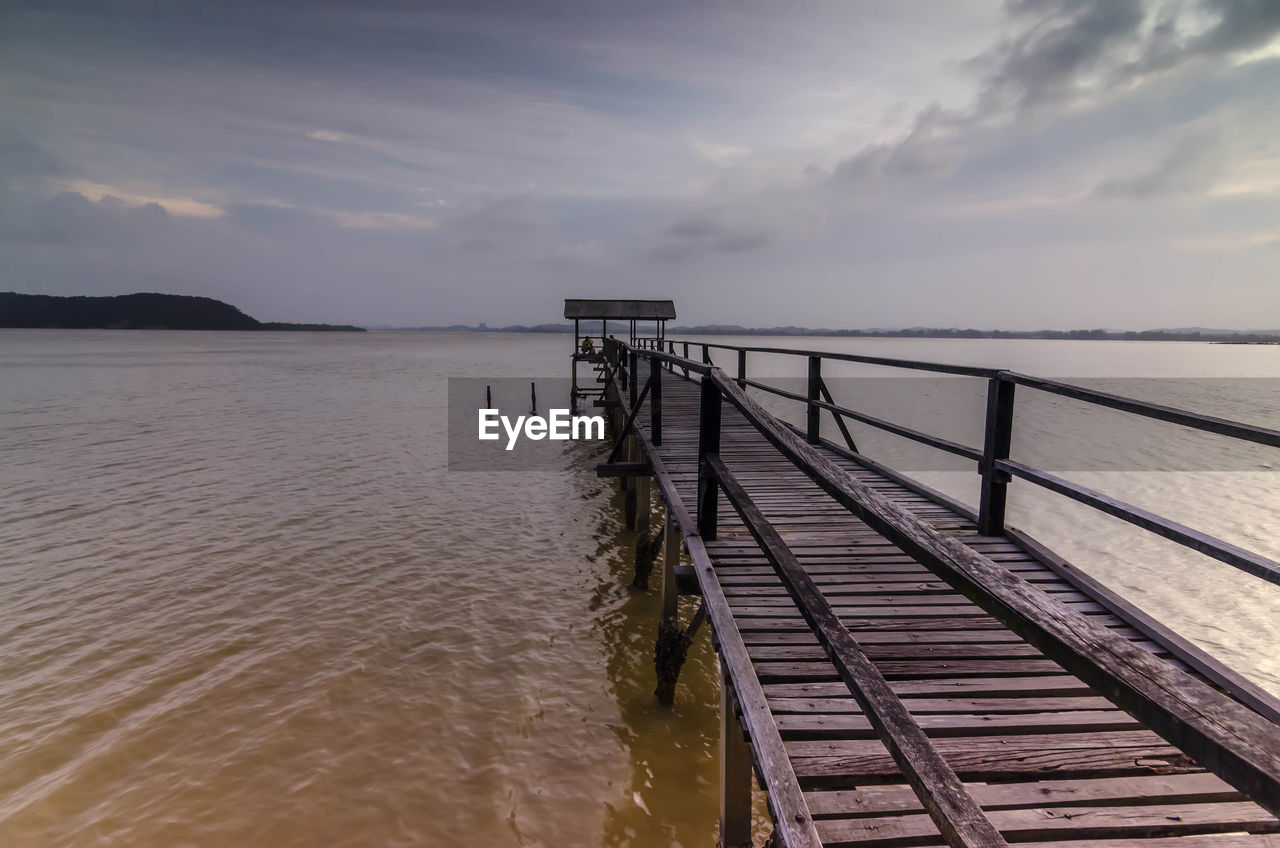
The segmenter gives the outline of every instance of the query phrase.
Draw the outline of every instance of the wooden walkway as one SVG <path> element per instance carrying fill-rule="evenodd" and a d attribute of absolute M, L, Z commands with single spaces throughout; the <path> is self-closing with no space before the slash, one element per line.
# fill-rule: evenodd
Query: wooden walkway
<path fill-rule="evenodd" d="M 714 540 L 691 533 L 699 507 L 700 384 L 667 373 L 661 387 L 661 446 L 654 446 L 639 417 L 636 430 L 641 452 L 672 515 L 667 526 L 684 532 L 726 676 L 727 733 L 743 735 L 756 778 L 767 788 L 779 844 L 841 846 L 1022 845 L 1120 848 L 1280 848 L 1280 820 L 1250 796 L 1276 809 L 1265 785 L 1250 794 L 1234 788 L 1188 751 L 1217 759 L 1218 748 L 1195 743 L 1174 745 L 1112 701 L 1126 698 L 1082 679 L 1033 644 L 1042 644 L 1006 609 L 956 588 L 955 579 L 864 522 L 806 474 L 733 405 L 723 404 L 718 459 L 784 546 L 781 559 L 798 565 L 848 635 L 908 714 L 944 763 L 963 785 L 952 801 L 930 799 L 930 774 L 904 774 L 903 750 L 890 751 L 884 716 L 870 716 L 848 681 L 852 670 L 836 666 L 839 649 L 785 577 L 785 564 L 719 490 Z M 1045 551 L 1018 537 L 981 536 L 971 518 L 827 446 L 816 449 L 854 481 L 1069 609 L 1116 634 L 1186 679 L 1224 676 L 1245 688 L 1260 708 L 1275 707 L 1271 700 Z M 1280 731 L 1250 710 L 1254 743 L 1274 751 Z M 984 822 L 952 832 L 944 816 L 966 806 Z M 1169 721 L 1154 720 L 1171 737 Z"/>

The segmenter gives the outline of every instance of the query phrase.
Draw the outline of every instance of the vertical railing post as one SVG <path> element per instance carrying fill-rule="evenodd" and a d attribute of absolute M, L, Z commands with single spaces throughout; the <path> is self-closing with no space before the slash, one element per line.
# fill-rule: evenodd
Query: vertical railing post
<path fill-rule="evenodd" d="M 997 469 L 995 465 L 997 460 L 1008 459 L 1010 454 L 1014 407 L 1014 392 L 1016 384 L 1003 378 L 999 374 L 989 381 L 983 457 L 980 472 L 982 476 L 981 483 L 978 528 L 980 534 L 986 536 L 1000 536 L 1004 533 L 1007 498 L 1007 485 L 1010 479 L 1008 473 Z"/>
<path fill-rule="evenodd" d="M 745 388 L 747 351 L 744 349 L 739 349 L 737 353 L 737 382 L 740 387 Z"/>
<path fill-rule="evenodd" d="M 821 358 L 817 356 L 808 356 L 808 367 L 806 423 L 806 438 L 809 443 L 816 444 L 820 442 L 820 408 L 814 404 L 820 397 L 820 388 L 822 383 L 821 372 Z"/>
<path fill-rule="evenodd" d="M 689 356 L 689 343 L 684 341 L 683 346 L 683 351 L 682 355 L 685 360 L 688 360 Z M 683 369 L 684 376 L 687 379 L 689 375 L 689 370 L 686 365 Z"/>
<path fill-rule="evenodd" d="M 637 400 L 638 388 L 638 374 L 637 370 L 638 364 L 638 354 L 634 349 L 630 349 L 628 356 L 628 370 L 630 374 L 629 387 L 629 392 L 630 408 L 634 409 Z"/>
<path fill-rule="evenodd" d="M 697 522 L 700 536 L 705 540 L 714 540 L 716 536 L 719 484 L 706 460 L 707 454 L 716 454 L 720 452 L 722 398 L 719 386 L 710 374 L 705 374 L 701 382 L 698 459 L 698 489 Z"/>
<path fill-rule="evenodd" d="M 579 319 L 574 319 L 574 338 L 571 356 L 571 411 L 575 413 L 578 409 L 578 373 L 579 339 L 580 326 Z"/>
<path fill-rule="evenodd" d="M 650 358 L 650 381 L 648 401 L 650 406 L 650 436 L 653 446 L 660 446 L 662 442 L 662 412 L 661 371 L 662 361 L 656 358 Z"/>

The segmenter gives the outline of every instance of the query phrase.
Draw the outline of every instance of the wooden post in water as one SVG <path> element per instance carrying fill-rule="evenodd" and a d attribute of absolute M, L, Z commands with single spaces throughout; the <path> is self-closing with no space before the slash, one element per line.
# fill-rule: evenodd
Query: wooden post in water
<path fill-rule="evenodd" d="M 491 389 L 491 385 L 486 385 L 486 409 L 492 409 Z"/>
<path fill-rule="evenodd" d="M 536 382 L 531 381 L 531 413 L 536 413 L 537 409 Z"/>
<path fill-rule="evenodd" d="M 750 752 L 736 708 L 736 699 L 726 665 L 721 661 L 720 687 L 721 691 L 720 756 L 720 848 L 751 848 L 751 767 Z"/>
<path fill-rule="evenodd" d="M 679 525 L 669 505 L 665 508 L 665 521 L 663 531 L 663 572 L 661 592 L 661 611 L 654 653 L 656 685 L 655 695 L 660 704 L 669 705 L 673 703 L 677 682 L 696 628 L 692 621 L 688 632 L 682 630 L 678 619 L 679 591 L 676 575 L 676 567 L 679 563 L 681 543 Z"/>
<path fill-rule="evenodd" d="M 681 536 L 678 524 L 671 510 L 668 507 L 665 511 L 663 560 L 663 576 L 661 602 L 661 622 L 672 623 L 677 622 L 679 592 L 676 580 L 676 568 L 680 558 Z"/>
<path fill-rule="evenodd" d="M 655 552 L 651 550 L 652 543 L 649 536 L 651 502 L 650 501 L 650 477 L 643 475 L 635 478 L 635 523 L 636 536 L 634 550 L 634 572 L 633 585 L 637 588 L 647 591 Z M 637 455 L 636 460 L 642 459 Z"/>
<path fill-rule="evenodd" d="M 982 475 L 978 524 L 978 531 L 985 536 L 1001 536 L 1004 532 L 1009 474 L 994 467 L 996 460 L 1009 459 L 1013 420 L 1015 383 L 995 377 L 989 380 L 983 459 L 980 471 Z"/>
<path fill-rule="evenodd" d="M 637 494 L 636 479 L 632 477 L 622 477 L 622 482 L 624 494 L 624 520 L 626 529 L 634 530 L 636 526 L 637 508 Z M 638 458 L 638 447 L 636 437 L 628 435 L 626 439 L 625 457 L 627 462 L 636 462 Z"/>

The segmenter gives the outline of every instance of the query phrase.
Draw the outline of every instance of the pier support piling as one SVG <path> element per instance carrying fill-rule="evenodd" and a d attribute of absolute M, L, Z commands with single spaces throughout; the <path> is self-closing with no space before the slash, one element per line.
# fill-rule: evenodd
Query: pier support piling
<path fill-rule="evenodd" d="M 620 478 L 624 493 L 624 519 L 626 530 L 636 530 L 637 508 L 637 487 L 635 478 Z M 626 459 L 629 463 L 637 461 L 639 452 L 637 442 L 634 436 L 628 436 L 625 451 Z"/>
<path fill-rule="evenodd" d="M 721 692 L 720 765 L 721 776 L 720 821 L 719 848 L 751 848 L 751 783 L 752 771 L 749 747 L 736 709 L 736 700 L 728 670 L 722 661 L 720 682 Z"/>
<path fill-rule="evenodd" d="M 664 534 L 661 621 L 673 621 L 677 618 L 679 594 L 675 570 L 680 560 L 682 540 L 678 525 L 669 507 L 665 511 Z"/>
<path fill-rule="evenodd" d="M 638 589 L 647 590 L 649 585 L 649 577 L 655 560 L 662 543 L 662 538 L 665 528 L 660 528 L 658 536 L 652 539 L 649 538 L 650 517 L 650 478 L 646 476 L 635 477 L 636 497 L 636 516 L 635 525 L 636 533 L 633 586 Z"/>
<path fill-rule="evenodd" d="M 673 704 L 676 685 L 681 671 L 687 657 L 688 650 L 707 615 L 705 601 L 698 608 L 687 627 L 681 629 L 677 616 L 660 620 L 658 637 L 655 646 L 655 668 L 657 680 L 655 695 L 661 704 L 668 705 Z"/>
<path fill-rule="evenodd" d="M 687 631 L 681 629 L 678 618 L 679 592 L 675 570 L 680 558 L 681 538 L 678 524 L 669 507 L 666 511 L 663 532 L 663 574 L 661 592 L 661 611 L 657 638 L 654 649 L 656 684 L 655 695 L 660 703 L 667 705 L 673 704 L 676 685 L 690 645 L 704 614 L 703 606 Z"/>

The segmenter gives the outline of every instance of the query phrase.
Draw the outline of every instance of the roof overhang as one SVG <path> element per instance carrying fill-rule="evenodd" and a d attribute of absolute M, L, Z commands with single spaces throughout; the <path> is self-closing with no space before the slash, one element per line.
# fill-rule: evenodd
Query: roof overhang
<path fill-rule="evenodd" d="M 568 319 L 613 320 L 668 320 L 676 317 L 673 300 L 580 299 L 565 299 L 564 317 Z"/>

